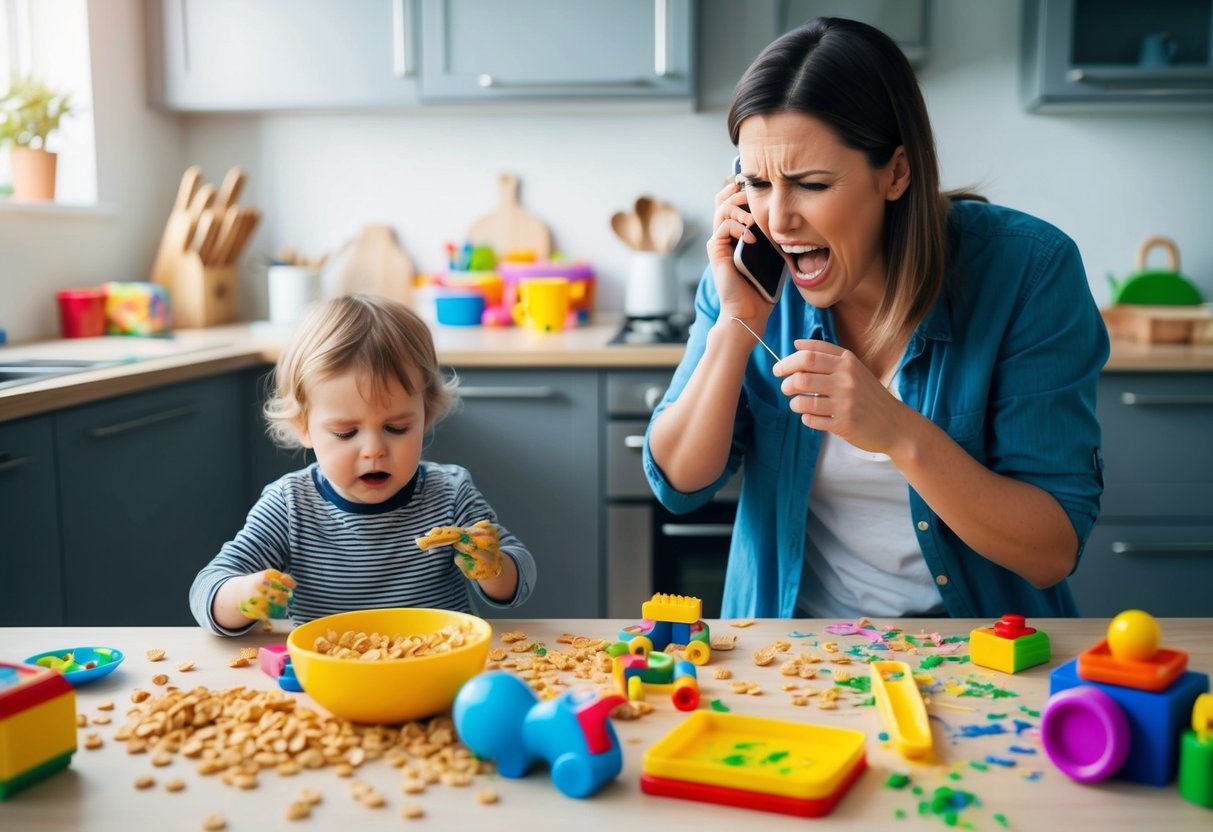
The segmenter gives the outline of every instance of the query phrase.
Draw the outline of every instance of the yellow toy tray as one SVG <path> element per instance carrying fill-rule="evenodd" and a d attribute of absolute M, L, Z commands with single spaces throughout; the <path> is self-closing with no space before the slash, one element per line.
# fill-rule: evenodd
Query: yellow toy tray
<path fill-rule="evenodd" d="M 932 736 L 925 705 L 908 664 L 900 661 L 883 660 L 870 662 L 871 687 L 877 708 L 884 722 L 892 742 L 897 751 L 907 758 L 921 758 L 930 754 L 932 747 Z"/>
<path fill-rule="evenodd" d="M 643 761 L 643 773 L 660 777 L 801 799 L 820 799 L 835 794 L 852 770 L 864 760 L 865 735 L 860 731 L 782 720 L 700 710 L 694 713 L 646 751 Z"/>

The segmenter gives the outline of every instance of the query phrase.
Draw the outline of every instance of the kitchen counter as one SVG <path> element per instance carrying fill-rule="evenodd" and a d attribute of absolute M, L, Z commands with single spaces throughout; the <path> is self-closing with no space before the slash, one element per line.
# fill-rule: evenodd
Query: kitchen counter
<path fill-rule="evenodd" d="M 399 829 L 405 802 L 423 807 L 422 827 L 433 829 L 581 830 L 784 829 L 814 825 L 789 816 L 645 795 L 638 784 L 644 751 L 685 717 L 664 696 L 649 695 L 654 711 L 636 721 L 613 720 L 626 763 L 620 777 L 583 802 L 561 795 L 542 768 L 519 780 L 479 774 L 468 788 L 432 784 L 421 795 L 402 794 L 402 773 L 382 759 L 367 762 L 349 779 L 340 779 L 332 768 L 304 771 L 292 778 L 262 771 L 258 788 L 243 791 L 196 772 L 194 763 L 175 754 L 167 767 L 153 767 L 148 754 L 131 754 L 114 737 L 135 688 L 157 691 L 151 675 L 167 672 L 171 684 L 187 687 L 274 689 L 273 681 L 254 666 L 235 670 L 226 664 L 241 648 L 284 640 L 281 634 L 255 634 L 236 639 L 216 638 L 196 628 L 68 629 L 0 629 L 0 655 L 9 660 L 76 645 L 109 645 L 123 650 L 128 657 L 115 673 L 79 689 L 76 710 L 93 718 L 104 700 L 116 702 L 112 723 L 79 729 L 80 746 L 69 769 L 0 801 L 0 829 L 61 830 L 200 829 L 205 816 L 220 812 L 231 830 L 305 828 L 285 821 L 286 807 L 307 786 L 324 795 L 311 818 L 315 828 Z M 864 674 L 869 642 L 863 635 L 826 636 L 823 621 L 762 620 L 745 629 L 712 620 L 713 634 L 736 634 L 736 650 L 714 651 L 710 663 L 699 669 L 703 708 L 718 699 L 734 713 L 834 725 L 865 731 L 869 767 L 826 820 L 830 829 L 944 829 L 944 818 L 917 808 L 941 787 L 972 793 L 979 802 L 959 812 L 960 826 L 977 830 L 1085 828 L 1102 829 L 1209 829 L 1211 812 L 1181 799 L 1174 786 L 1158 788 L 1113 780 L 1081 786 L 1062 775 L 1045 757 L 1036 729 L 1047 698 L 1048 671 L 1104 637 L 1107 619 L 1042 619 L 1028 622 L 1051 636 L 1053 661 L 1010 676 L 962 662 L 945 662 L 928 671 L 934 680 L 928 692 L 936 759 L 931 763 L 905 761 L 879 735 L 885 729 L 875 708 L 863 704 L 867 694 L 844 689 L 836 710 L 794 705 L 778 667 L 786 659 L 808 652 L 825 658 L 814 680 L 795 679 L 799 691 L 830 688 L 827 672 Z M 501 620 L 491 622 L 496 635 L 517 630 L 553 649 L 561 633 L 611 638 L 625 620 Z M 1188 650 L 1190 670 L 1213 671 L 1211 619 L 1160 619 L 1164 646 Z M 908 634 L 962 635 L 991 622 L 941 619 L 902 622 Z M 365 808 L 349 795 L 354 781 L 369 783 L 387 799 L 385 808 Z M 754 651 L 781 638 L 792 646 L 767 667 L 754 664 Z M 942 652 L 928 644 L 914 653 L 880 651 L 878 657 L 906 660 L 915 668 L 925 656 Z M 760 684 L 763 695 L 739 694 L 731 686 L 737 680 Z M 892 773 L 908 774 L 911 785 L 899 790 L 885 784 Z M 104 739 L 100 750 L 83 749 L 83 735 L 96 732 Z M 500 802 L 484 806 L 475 797 L 483 789 L 495 790 Z M 133 781 L 148 773 L 158 781 L 152 789 L 136 790 Z M 166 661 L 153 664 L 144 655 L 154 646 L 167 651 Z M 174 776 L 185 781 L 185 790 L 170 794 L 163 785 Z M 195 661 L 194 672 L 177 672 L 178 662 Z M 717 668 L 731 669 L 732 680 L 714 679 Z M 968 696 L 946 692 L 949 680 Z M 1004 698 L 989 697 L 994 689 L 1007 692 Z M 831 661 L 854 658 L 855 665 Z M 876 628 L 897 623 L 877 620 Z"/>
<path fill-rule="evenodd" d="M 0 347 L 0 362 L 33 358 L 116 360 L 122 363 L 0 389 L 0 422 L 167 384 L 274 362 L 291 328 L 260 322 L 193 330 L 180 330 L 168 339 L 111 337 L 52 341 Z M 529 329 L 432 326 L 440 362 L 456 368 L 674 368 L 685 350 L 682 344 L 608 346 L 622 323 L 618 316 L 602 315 L 586 326 L 554 334 L 542 334 Z M 1116 340 L 1104 371 L 1213 371 L 1213 344 L 1188 345 L 1147 345 Z"/>

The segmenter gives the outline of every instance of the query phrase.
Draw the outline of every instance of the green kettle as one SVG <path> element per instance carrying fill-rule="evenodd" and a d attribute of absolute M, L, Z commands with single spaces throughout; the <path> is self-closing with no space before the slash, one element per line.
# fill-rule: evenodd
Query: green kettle
<path fill-rule="evenodd" d="M 1135 265 L 1136 272 L 1119 282 L 1110 272 L 1108 278 L 1112 287 L 1112 303 L 1117 304 L 1162 305 L 1192 306 L 1201 304 L 1203 300 L 1200 292 L 1193 282 L 1179 273 L 1179 251 L 1173 240 L 1163 236 L 1153 236 L 1144 240 L 1137 249 Z M 1147 270 L 1145 265 L 1149 250 L 1159 246 L 1166 250 L 1169 256 L 1169 270 Z"/>

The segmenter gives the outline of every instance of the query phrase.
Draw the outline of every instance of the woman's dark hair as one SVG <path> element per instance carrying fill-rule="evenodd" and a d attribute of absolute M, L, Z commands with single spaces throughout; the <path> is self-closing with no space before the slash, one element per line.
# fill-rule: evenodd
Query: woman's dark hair
<path fill-rule="evenodd" d="M 731 140 L 737 145 L 741 123 L 749 116 L 789 111 L 807 114 L 830 126 L 844 145 L 864 153 L 873 169 L 887 166 L 898 147 L 904 147 L 910 171 L 910 185 L 900 198 L 886 203 L 882 245 L 887 271 L 887 289 L 868 331 L 870 355 L 891 344 L 922 319 L 938 297 L 943 286 L 947 246 L 947 216 L 951 198 L 975 198 L 969 193 L 941 194 L 935 144 L 925 104 L 912 69 L 903 53 L 890 38 L 873 26 L 841 18 L 816 18 L 778 38 L 764 49 L 744 73 L 735 90 L 727 121 Z"/>

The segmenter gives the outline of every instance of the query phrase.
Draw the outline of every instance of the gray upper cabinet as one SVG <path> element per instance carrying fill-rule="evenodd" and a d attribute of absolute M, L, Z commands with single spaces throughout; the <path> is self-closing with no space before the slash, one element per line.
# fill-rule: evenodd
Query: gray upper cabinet
<path fill-rule="evenodd" d="M 417 0 L 211 0 L 153 0 L 146 5 L 151 102 L 169 109 L 187 111 L 242 111 L 341 108 L 389 108 L 416 104 L 418 91 Z"/>
<path fill-rule="evenodd" d="M 699 0 L 699 105 L 701 109 L 723 109 L 729 106 L 735 85 L 751 62 L 774 39 L 817 16 L 836 16 L 862 21 L 877 27 L 894 39 L 914 66 L 922 64 L 927 58 L 930 0 L 748 0 L 744 4 L 731 0 Z"/>
<path fill-rule="evenodd" d="M 1024 9 L 1021 66 L 1022 99 L 1028 110 L 1054 110 L 1088 108 L 1096 104 L 1183 107 L 1207 107 L 1213 103 L 1213 0 L 1153 0 L 1147 4 L 1137 0 L 1025 0 Z"/>
<path fill-rule="evenodd" d="M 491 100 L 516 98 L 689 97 L 693 94 L 693 12 L 691 0 L 510 0 L 422 0 L 422 95 L 427 100 Z"/>

